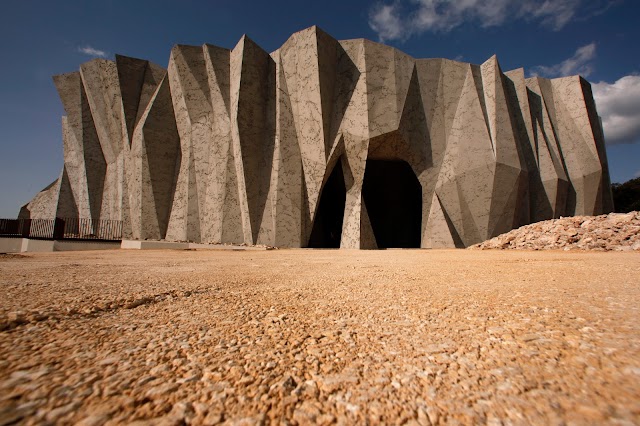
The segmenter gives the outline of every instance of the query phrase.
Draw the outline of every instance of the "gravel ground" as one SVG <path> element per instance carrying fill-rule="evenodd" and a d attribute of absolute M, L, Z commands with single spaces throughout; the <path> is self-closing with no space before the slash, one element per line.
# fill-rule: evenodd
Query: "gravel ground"
<path fill-rule="evenodd" d="M 421 250 L 353 251 L 316 250 L 230 251 L 164 251 L 47 252 L 27 255 L 0 255 L 0 424 L 259 424 L 532 424 L 604 424 L 631 425 L 640 423 L 640 255 L 636 252 L 606 252 Z"/>

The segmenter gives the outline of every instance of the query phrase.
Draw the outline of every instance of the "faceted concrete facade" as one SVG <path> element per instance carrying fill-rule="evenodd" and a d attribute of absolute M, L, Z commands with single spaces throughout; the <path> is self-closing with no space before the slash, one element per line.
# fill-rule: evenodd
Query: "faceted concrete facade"
<path fill-rule="evenodd" d="M 117 56 L 115 61 L 97 59 L 83 64 L 78 72 L 53 77 L 67 115 L 62 119 L 65 164 L 59 178 L 21 209 L 21 218 L 76 217 L 123 220 L 125 239 L 260 244 L 289 247 L 326 246 L 365 248 L 402 246 L 466 247 L 528 223 L 561 216 L 601 214 L 613 210 L 602 129 L 588 82 L 578 76 L 554 79 L 526 78 L 522 69 L 503 73 L 495 55 L 480 66 L 446 59 L 415 59 L 391 47 L 362 39 L 338 41 L 314 26 L 294 34 L 271 55 L 245 36 L 232 50 L 206 44 L 202 47 L 177 45 L 172 49 L 167 70 L 143 60 Z M 410 244 L 393 236 L 409 233 Z M 418 202 L 402 204 L 405 194 Z"/>

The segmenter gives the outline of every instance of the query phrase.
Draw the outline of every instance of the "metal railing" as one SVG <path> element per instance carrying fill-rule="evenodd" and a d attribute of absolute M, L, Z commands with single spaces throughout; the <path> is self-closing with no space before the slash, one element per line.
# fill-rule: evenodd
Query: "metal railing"
<path fill-rule="evenodd" d="M 82 218 L 56 218 L 54 219 L 0 219 L 0 237 L 24 238 L 39 239 L 51 239 L 60 240 L 64 239 L 87 240 L 117 241 L 122 239 L 122 221 L 114 220 L 97 220 Z"/>

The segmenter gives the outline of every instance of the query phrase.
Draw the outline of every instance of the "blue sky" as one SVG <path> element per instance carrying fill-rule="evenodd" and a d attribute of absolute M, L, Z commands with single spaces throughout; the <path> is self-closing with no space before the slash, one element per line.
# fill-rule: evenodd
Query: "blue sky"
<path fill-rule="evenodd" d="M 294 32 L 313 25 L 319 26 L 337 39 L 366 38 L 392 45 L 415 57 L 444 57 L 480 64 L 496 53 L 504 71 L 524 66 L 528 75 L 555 76 L 581 74 L 592 83 L 599 113 L 603 117 L 612 182 L 622 182 L 640 175 L 640 0 L 496 0 L 272 1 L 212 0 L 206 1 L 124 0 L 80 1 L 10 0 L 4 2 L 0 16 L 0 48 L 3 54 L 0 70 L 0 217 L 15 217 L 20 207 L 59 175 L 63 163 L 60 119 L 64 112 L 51 79 L 52 75 L 78 70 L 80 64 L 95 57 L 113 58 L 115 53 L 149 60 L 166 67 L 172 45 L 208 43 L 231 48 L 245 33 L 269 52 L 275 50 Z"/>

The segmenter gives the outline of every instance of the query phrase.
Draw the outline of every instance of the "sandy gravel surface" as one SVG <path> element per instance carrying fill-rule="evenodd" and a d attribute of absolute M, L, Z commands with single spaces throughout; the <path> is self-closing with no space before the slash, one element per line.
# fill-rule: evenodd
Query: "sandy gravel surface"
<path fill-rule="evenodd" d="M 132 251 L 76 252 L 0 256 L 0 424 L 204 424 L 378 424 L 603 424 L 632 425 L 640 422 L 640 254 L 619 253 L 438 250 L 338 251 L 282 250 L 256 252 L 204 251 Z"/>

